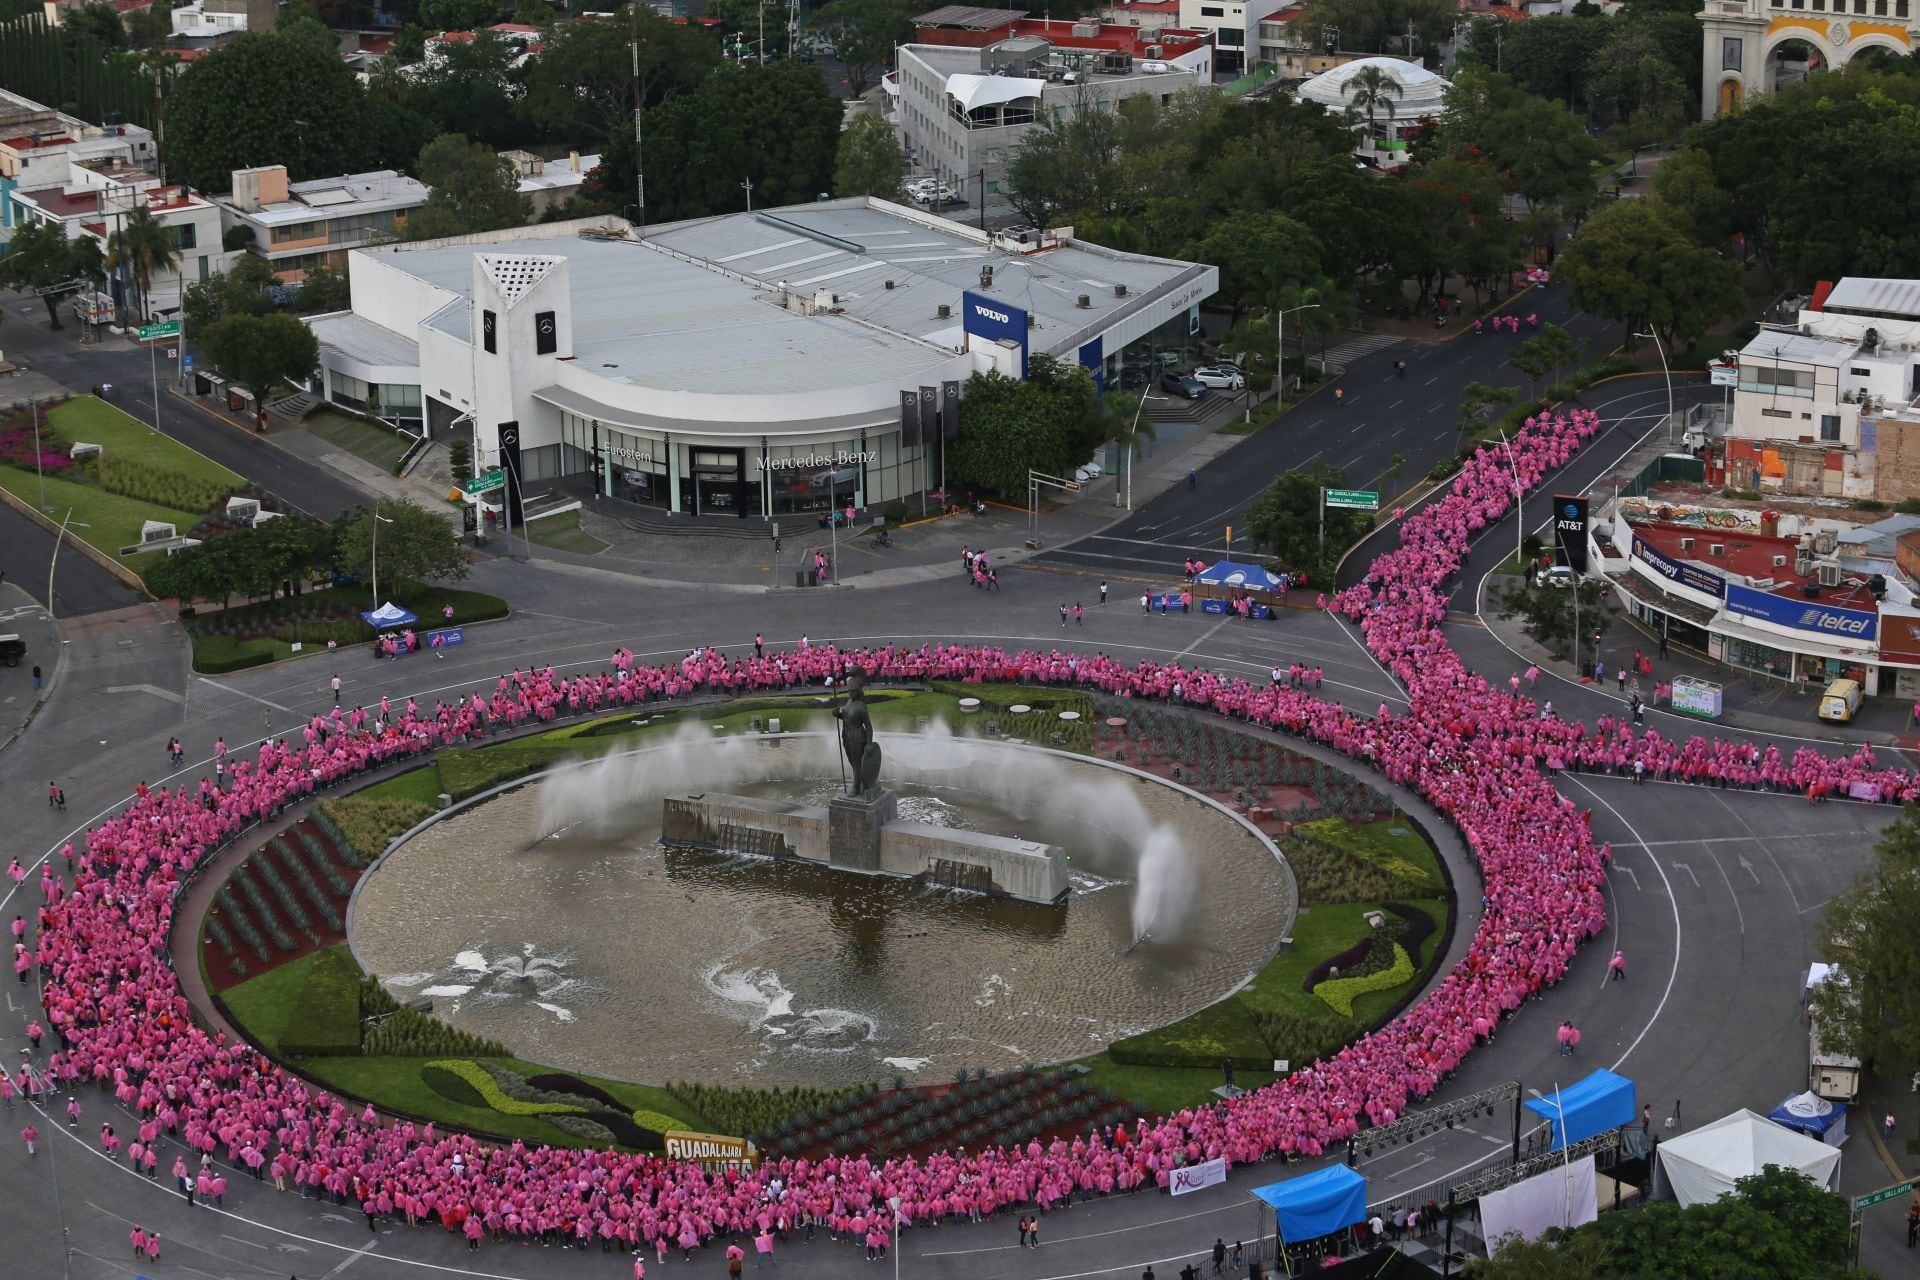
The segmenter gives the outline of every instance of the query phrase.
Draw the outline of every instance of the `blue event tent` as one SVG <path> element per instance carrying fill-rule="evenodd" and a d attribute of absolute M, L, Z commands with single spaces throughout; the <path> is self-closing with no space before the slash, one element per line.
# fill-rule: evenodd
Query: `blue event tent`
<path fill-rule="evenodd" d="M 1542 1090 L 1544 1097 L 1529 1099 L 1524 1106 L 1548 1122 L 1554 1135 L 1549 1150 L 1558 1150 L 1566 1142 L 1576 1143 L 1604 1131 L 1633 1122 L 1635 1118 L 1635 1088 L 1632 1081 L 1600 1068 L 1580 1081 L 1555 1093 Z M 1562 1114 L 1566 1133 L 1562 1135 Z"/>
<path fill-rule="evenodd" d="M 389 601 L 376 610 L 362 611 L 361 616 L 366 623 L 378 630 L 412 625 L 418 621 L 417 615 Z"/>
<path fill-rule="evenodd" d="M 1297 1243 L 1323 1236 L 1363 1221 L 1366 1215 L 1366 1178 L 1347 1165 L 1337 1164 L 1319 1171 L 1254 1189 L 1251 1194 L 1274 1209 L 1281 1239 Z"/>
<path fill-rule="evenodd" d="M 1279 576 L 1258 565 L 1224 560 L 1214 564 L 1197 575 L 1195 581 L 1202 585 L 1216 585 L 1265 591 L 1278 589 L 1281 581 Z"/>

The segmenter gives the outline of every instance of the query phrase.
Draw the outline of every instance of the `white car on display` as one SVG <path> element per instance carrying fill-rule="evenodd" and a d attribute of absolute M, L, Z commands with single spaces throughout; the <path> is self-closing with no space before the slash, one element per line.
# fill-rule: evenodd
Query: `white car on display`
<path fill-rule="evenodd" d="M 1191 376 L 1209 388 L 1232 391 L 1239 391 L 1245 387 L 1245 378 L 1242 372 L 1231 365 L 1217 364 L 1197 366 L 1193 371 Z"/>

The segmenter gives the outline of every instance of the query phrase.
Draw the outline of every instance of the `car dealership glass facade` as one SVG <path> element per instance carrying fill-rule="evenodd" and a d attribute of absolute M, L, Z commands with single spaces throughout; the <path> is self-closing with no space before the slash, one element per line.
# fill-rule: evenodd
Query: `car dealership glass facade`
<path fill-rule="evenodd" d="M 772 517 L 821 512 L 851 504 L 861 510 L 912 501 L 939 483 L 938 447 L 902 446 L 899 422 L 884 421 L 796 444 L 753 435 L 722 440 L 709 435 L 688 439 L 669 433 L 614 426 L 563 409 L 561 413 L 560 473 L 592 473 L 602 494 L 648 507 L 692 514 Z"/>

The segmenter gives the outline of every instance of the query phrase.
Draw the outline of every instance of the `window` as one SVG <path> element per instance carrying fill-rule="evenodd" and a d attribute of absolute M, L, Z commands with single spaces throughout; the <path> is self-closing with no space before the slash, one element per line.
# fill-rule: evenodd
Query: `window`
<path fill-rule="evenodd" d="M 1822 414 L 1820 425 L 1820 439 L 1824 442 L 1837 442 L 1840 438 L 1840 416 L 1836 414 Z"/>
<path fill-rule="evenodd" d="M 1760 413 L 1765 417 L 1790 419 L 1792 415 L 1791 411 L 1767 408 L 1763 408 Z"/>
<path fill-rule="evenodd" d="M 1216 18 L 1224 16 L 1224 11 L 1222 6 L 1210 6 L 1204 5 L 1200 7 L 1200 12 L 1203 17 L 1214 17 Z"/>
<path fill-rule="evenodd" d="M 197 247 L 197 226 L 190 222 L 175 224 L 171 229 L 175 246 L 179 250 L 190 250 Z"/>
<path fill-rule="evenodd" d="M 1871 371 L 1869 368 L 1856 366 L 1849 369 L 1849 373 L 1854 376 L 1861 377 L 1871 377 Z"/>
<path fill-rule="evenodd" d="M 299 240 L 308 240 L 323 236 L 325 229 L 325 223 L 318 221 L 273 226 L 270 232 L 270 244 L 279 245 Z"/>

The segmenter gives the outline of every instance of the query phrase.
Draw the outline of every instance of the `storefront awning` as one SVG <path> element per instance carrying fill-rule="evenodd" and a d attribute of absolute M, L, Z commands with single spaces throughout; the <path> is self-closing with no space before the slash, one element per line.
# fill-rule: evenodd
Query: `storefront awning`
<path fill-rule="evenodd" d="M 787 441 L 798 439 L 838 439 L 863 430 L 876 431 L 899 428 L 899 412 L 896 406 L 879 412 L 785 421 L 774 420 L 735 424 L 705 420 L 685 420 L 644 413 L 606 404 L 558 385 L 537 389 L 533 398 L 562 410 L 616 428 L 655 434 L 671 433 L 676 439 L 739 446 L 765 437 Z"/>

